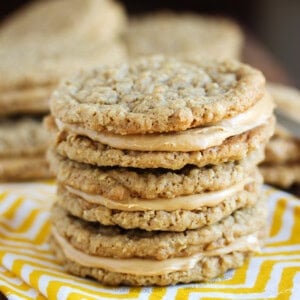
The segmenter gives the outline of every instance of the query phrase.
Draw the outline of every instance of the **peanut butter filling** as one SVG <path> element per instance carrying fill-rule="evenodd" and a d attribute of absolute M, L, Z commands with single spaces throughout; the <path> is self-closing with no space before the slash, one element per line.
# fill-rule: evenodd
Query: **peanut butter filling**
<path fill-rule="evenodd" d="M 182 209 L 183 210 L 193 210 L 198 209 L 204 206 L 211 207 L 216 206 L 227 198 L 232 196 L 237 193 L 244 190 L 245 186 L 250 183 L 254 182 L 253 178 L 249 177 L 241 182 L 223 190 L 177 197 L 168 199 L 166 198 L 159 198 L 150 200 L 137 198 L 122 200 L 113 200 L 99 195 L 86 193 L 68 186 L 65 187 L 68 191 L 82 198 L 91 203 L 102 205 L 110 209 L 115 209 L 125 211 L 147 211 L 156 210 L 173 211 Z"/>
<path fill-rule="evenodd" d="M 124 259 L 93 256 L 80 251 L 74 248 L 66 239 L 59 235 L 56 229 L 52 227 L 52 234 L 62 250 L 66 258 L 82 266 L 103 269 L 112 272 L 122 273 L 143 276 L 151 276 L 167 274 L 172 272 L 189 270 L 193 268 L 203 259 L 207 257 L 219 256 L 231 253 L 236 251 L 245 252 L 256 252 L 260 251 L 259 241 L 256 234 L 248 235 L 237 239 L 227 246 L 209 251 L 200 252 L 187 257 L 173 258 L 160 261 L 152 259 L 132 258 Z"/>
<path fill-rule="evenodd" d="M 200 127 L 173 133 L 152 134 L 144 135 L 119 135 L 106 132 L 98 132 L 75 125 L 64 123 L 56 118 L 56 124 L 60 131 L 65 130 L 78 135 L 86 136 L 93 140 L 114 148 L 141 151 L 174 151 L 183 152 L 198 151 L 222 144 L 228 138 L 242 133 L 264 124 L 272 115 L 274 107 L 273 99 L 267 94 L 248 110 L 236 116 L 204 127 Z"/>

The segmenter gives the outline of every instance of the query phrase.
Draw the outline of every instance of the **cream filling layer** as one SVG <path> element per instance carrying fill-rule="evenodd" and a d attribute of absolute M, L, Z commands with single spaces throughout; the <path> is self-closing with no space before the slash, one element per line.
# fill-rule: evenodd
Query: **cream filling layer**
<path fill-rule="evenodd" d="M 257 235 L 253 234 L 236 239 L 233 243 L 223 247 L 209 251 L 201 252 L 188 257 L 172 258 L 160 261 L 152 259 L 132 258 L 122 259 L 118 258 L 100 257 L 87 254 L 76 249 L 64 238 L 60 236 L 56 229 L 52 227 L 52 234 L 62 250 L 66 258 L 82 266 L 94 268 L 98 268 L 113 272 L 145 276 L 151 276 L 167 274 L 172 272 L 189 270 L 193 268 L 205 257 L 218 256 L 228 254 L 235 251 L 246 252 L 260 252 L 260 247 Z"/>
<path fill-rule="evenodd" d="M 243 190 L 244 190 L 245 185 L 255 181 L 250 176 L 241 182 L 223 190 L 185 196 L 181 196 L 173 198 L 158 198 L 149 200 L 145 199 L 136 198 L 125 200 L 113 200 L 99 195 L 86 193 L 67 185 L 65 187 L 69 192 L 82 198 L 88 202 L 104 206 L 110 209 L 115 209 L 125 211 L 145 211 L 154 210 L 173 211 L 182 209 L 183 210 L 193 210 L 198 209 L 204 206 L 211 207 L 216 206 L 227 198 Z"/>
<path fill-rule="evenodd" d="M 75 125 L 64 123 L 56 118 L 56 123 L 59 130 L 65 130 L 80 135 L 86 136 L 93 140 L 117 149 L 121 149 L 141 151 L 175 151 L 182 152 L 197 151 L 220 145 L 228 138 L 243 133 L 267 122 L 273 113 L 274 105 L 271 95 L 267 94 L 253 106 L 246 111 L 232 118 L 221 121 L 204 127 L 200 127 L 183 131 L 170 133 L 138 135 L 119 135 L 106 132 L 98 132 Z"/>

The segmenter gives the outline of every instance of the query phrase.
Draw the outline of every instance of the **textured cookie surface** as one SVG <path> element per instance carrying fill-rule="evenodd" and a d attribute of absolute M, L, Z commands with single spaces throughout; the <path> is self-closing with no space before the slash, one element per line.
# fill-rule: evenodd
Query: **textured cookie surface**
<path fill-rule="evenodd" d="M 246 179 L 254 170 L 254 165 L 263 159 L 262 151 L 253 153 L 242 161 L 230 162 L 228 163 L 200 168 L 189 166 L 175 172 L 164 169 L 133 169 L 114 167 L 116 168 L 102 168 L 80 163 L 66 159 L 58 155 L 53 150 L 48 153 L 48 157 L 54 170 L 57 174 L 57 181 L 63 185 L 66 185 L 90 194 L 99 194 L 110 199 L 121 200 L 139 197 L 144 199 L 167 198 L 172 198 L 182 195 L 188 195 L 220 190 L 238 183 Z"/>
<path fill-rule="evenodd" d="M 276 164 L 264 165 L 264 164 L 260 166 L 260 170 L 263 176 L 266 183 L 277 186 L 283 188 L 288 188 L 295 184 L 300 184 L 300 162 L 296 162 L 298 163 Z"/>
<path fill-rule="evenodd" d="M 71 192 L 60 185 L 58 187 L 57 200 L 60 205 L 73 215 L 88 221 L 94 222 L 98 222 L 104 225 L 117 225 L 125 229 L 140 228 L 149 231 L 155 230 L 168 231 L 183 231 L 187 229 L 194 229 L 202 227 L 205 225 L 214 223 L 229 215 L 234 211 L 240 208 L 253 205 L 258 201 L 259 183 L 250 183 L 245 186 L 244 190 L 237 192 L 232 195 L 226 197 L 218 204 L 211 207 L 203 206 L 196 210 L 185 210 L 179 209 L 172 211 L 159 210 L 135 211 L 123 211 L 115 209 L 111 209 L 103 205 L 92 203 Z M 261 183 L 260 176 L 256 180 Z"/>
<path fill-rule="evenodd" d="M 191 62 L 160 56 L 142 58 L 136 61 L 115 66 L 107 66 L 80 73 L 65 82 L 52 94 L 51 101 L 52 114 L 62 122 L 79 125 L 97 131 L 108 131 L 119 134 L 129 134 L 178 131 L 228 118 L 246 110 L 259 100 L 264 95 L 264 78 L 260 72 L 250 67 L 234 61 L 216 62 Z"/>
<path fill-rule="evenodd" d="M 49 142 L 49 133 L 44 129 L 40 120 L 36 119 L 27 118 L 23 118 L 9 119 L 2 119 L 0 122 L 0 157 L 8 157 L 29 156 L 33 156 L 37 154 L 44 154 L 48 146 Z"/>
<path fill-rule="evenodd" d="M 56 151 L 61 155 L 75 161 L 100 166 L 114 166 L 144 168 L 155 168 L 180 169 L 187 165 L 194 165 L 200 167 L 210 164 L 216 165 L 225 162 L 243 159 L 252 152 L 260 148 L 265 145 L 273 133 L 274 129 L 274 119 L 272 118 L 267 124 L 263 125 L 239 135 L 226 139 L 224 143 L 219 146 L 211 147 L 202 151 L 186 152 L 146 152 L 115 149 L 108 146 L 92 140 L 86 137 L 76 135 L 65 132 L 60 133 L 56 138 L 55 145 Z M 48 127 L 54 126 L 50 123 Z M 51 129 L 55 131 L 55 126 Z"/>
<path fill-rule="evenodd" d="M 241 50 L 243 37 L 239 27 L 234 23 L 229 20 L 221 18 L 214 18 L 193 14 L 175 14 L 165 12 L 132 18 L 129 22 L 128 28 L 125 34 L 125 39 L 128 49 L 130 57 L 135 58 L 142 55 L 151 55 L 161 53 L 167 55 L 186 57 L 197 57 L 223 59 L 226 58 L 238 58 Z"/>
<path fill-rule="evenodd" d="M 66 210 L 56 204 L 52 209 L 51 215 L 52 223 L 57 232 L 66 239 L 75 248 L 88 254 L 107 257 L 128 258 L 134 257 L 149 258 L 160 260 L 167 259 L 173 257 L 182 257 L 189 256 L 195 253 L 214 249 L 225 246 L 242 236 L 255 233 L 265 226 L 266 210 L 265 200 L 257 202 L 256 206 L 239 210 L 217 223 L 202 228 L 198 230 L 190 230 L 183 232 L 149 232 L 137 229 L 131 230 L 125 230 L 117 226 L 103 226 L 98 223 L 92 223 L 86 222 L 68 215 Z"/>
<path fill-rule="evenodd" d="M 135 286 L 152 285 L 161 285 L 161 286 L 180 283 L 198 282 L 207 281 L 222 274 L 232 268 L 236 268 L 240 266 L 244 263 L 245 259 L 249 257 L 252 251 L 244 252 L 235 251 L 231 253 L 218 256 L 205 257 L 204 259 L 198 262 L 195 267 L 187 271 L 178 271 L 169 273 L 165 275 L 143 276 L 121 273 L 111 272 L 98 268 L 86 267 L 78 264 L 67 258 L 54 238 L 51 238 L 50 243 L 57 257 L 67 271 L 73 274 L 83 277 L 91 277 L 99 281 L 104 284 L 111 285 L 131 285 Z"/>

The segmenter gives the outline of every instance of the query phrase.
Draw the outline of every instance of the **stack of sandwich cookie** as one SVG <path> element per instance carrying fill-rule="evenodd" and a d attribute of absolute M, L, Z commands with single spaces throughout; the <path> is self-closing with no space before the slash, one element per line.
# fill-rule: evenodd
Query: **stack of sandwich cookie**
<path fill-rule="evenodd" d="M 241 266 L 247 257 L 258 250 L 266 229 L 266 213 L 265 200 L 260 194 L 261 177 L 256 166 L 263 158 L 264 147 L 273 133 L 274 123 L 272 98 L 265 92 L 265 80 L 260 72 L 238 62 L 194 62 L 155 56 L 112 67 L 105 66 L 79 73 L 62 84 L 53 94 L 51 100 L 51 115 L 45 122 L 54 137 L 48 157 L 58 181 L 57 201 L 52 210 L 52 228 L 51 243 L 56 254 L 69 272 L 82 276 L 92 276 L 104 284 L 151 285 L 165 285 L 183 282 L 200 282 L 219 276 L 229 269 Z"/>
<path fill-rule="evenodd" d="M 124 13 L 121 7 L 112 1 L 84 0 L 76 0 L 71 2 L 67 0 L 35 2 L 25 7 L 3 22 L 0 28 L 0 131 L 5 131 L 0 140 L 0 181 L 43 178 L 53 176 L 47 168 L 45 154 L 49 137 L 42 127 L 42 119 L 49 110 L 49 98 L 51 93 L 63 77 L 81 68 L 97 64 L 122 61 L 125 57 L 125 49 L 119 40 L 125 21 Z M 32 168 L 27 167 L 32 163 Z"/>
<path fill-rule="evenodd" d="M 287 188 L 300 186 L 300 142 L 299 138 L 295 137 L 284 125 L 279 123 L 276 127 L 275 134 L 270 141 L 266 148 L 266 156 L 264 161 L 260 168 L 266 182 L 281 188 Z M 300 124 L 300 93 L 297 89 L 277 84 L 269 84 L 268 88 L 273 97 L 278 108 L 280 110 L 288 117 L 295 120 Z"/>

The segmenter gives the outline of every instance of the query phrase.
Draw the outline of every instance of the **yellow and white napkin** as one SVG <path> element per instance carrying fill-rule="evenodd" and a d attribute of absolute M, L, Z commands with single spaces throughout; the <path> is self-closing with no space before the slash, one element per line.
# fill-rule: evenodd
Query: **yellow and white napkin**
<path fill-rule="evenodd" d="M 13 184 L 0 184 L 0 291 L 9 299 L 70 299 L 74 300 L 85 299 L 206 299 L 300 299 L 300 200 L 286 193 L 267 187 L 263 190 L 267 194 L 270 214 L 269 219 L 270 233 L 262 253 L 251 258 L 242 268 L 227 272 L 223 277 L 206 284 L 189 284 L 166 287 L 133 288 L 129 287 L 107 287 L 93 281 L 75 277 L 64 272 L 62 267 L 52 254 L 47 241 L 50 228 L 49 217 L 49 208 L 54 200 L 55 184 L 48 182 L 41 183 Z"/>

